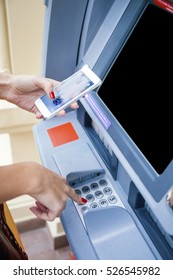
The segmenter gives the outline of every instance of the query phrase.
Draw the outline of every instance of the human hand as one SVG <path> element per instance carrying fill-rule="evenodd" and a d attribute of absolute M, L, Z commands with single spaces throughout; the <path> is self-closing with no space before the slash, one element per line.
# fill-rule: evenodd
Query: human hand
<path fill-rule="evenodd" d="M 67 199 L 69 198 L 73 200 L 79 204 L 84 204 L 88 201 L 86 199 L 81 197 L 76 193 L 74 189 L 69 186 L 65 178 L 52 171 L 45 167 L 37 163 L 33 162 L 23 162 L 21 163 L 17 163 L 0 167 L 0 179 L 1 183 L 0 194 L 0 203 L 7 201 L 19 196 L 26 194 L 34 198 L 36 202 L 36 206 L 31 207 L 30 209 L 38 218 L 49 221 L 53 221 L 56 217 L 60 216 L 66 205 Z"/>
<path fill-rule="evenodd" d="M 62 212 L 66 205 L 68 197 L 79 204 L 84 204 L 88 201 L 84 198 L 83 198 L 76 193 L 74 189 L 69 186 L 65 178 L 50 170 L 40 165 L 35 163 L 30 163 L 30 168 L 29 174 L 31 171 L 32 175 L 31 183 L 27 192 L 30 195 L 36 199 L 36 206 L 31 207 L 30 210 L 39 218 L 44 220 L 53 221 L 55 218 L 60 216 Z M 32 171 L 33 167 L 35 171 Z M 35 178 L 32 176 L 35 175 Z M 33 182 L 35 183 L 33 186 Z"/>
<path fill-rule="evenodd" d="M 48 98 L 52 98 L 52 93 L 54 86 L 58 84 L 58 82 L 52 79 L 42 77 L 38 76 L 24 75 L 14 75 L 11 80 L 11 84 L 9 89 L 7 93 L 6 99 L 10 102 L 18 106 L 19 107 L 35 114 L 36 118 L 39 119 L 43 118 L 42 114 L 40 113 L 38 109 L 35 105 L 35 101 L 37 98 L 45 93 L 50 97 Z M 79 108 L 78 107 L 78 105 L 76 101 L 69 106 L 73 109 Z M 57 115 L 61 116 L 65 115 L 65 110 L 61 110 Z"/>

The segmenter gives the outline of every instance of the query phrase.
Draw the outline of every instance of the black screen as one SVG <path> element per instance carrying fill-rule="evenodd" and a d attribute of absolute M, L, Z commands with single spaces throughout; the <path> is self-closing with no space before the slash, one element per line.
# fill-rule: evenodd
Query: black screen
<path fill-rule="evenodd" d="M 132 139 L 157 172 L 161 174 L 173 158 L 173 103 L 172 103 L 173 89 L 173 15 L 153 5 L 149 5 L 140 19 L 109 72 L 98 92 L 98 94 Z"/>

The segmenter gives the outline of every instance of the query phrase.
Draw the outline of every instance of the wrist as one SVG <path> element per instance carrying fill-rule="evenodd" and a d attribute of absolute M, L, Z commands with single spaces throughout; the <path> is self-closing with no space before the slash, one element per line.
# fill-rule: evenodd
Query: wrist
<path fill-rule="evenodd" d="M 8 100 L 8 92 L 10 91 L 12 80 L 12 75 L 8 74 L 0 73 L 0 99 L 5 100 L 9 101 Z"/>
<path fill-rule="evenodd" d="M 10 200 L 14 198 L 22 195 L 29 194 L 32 184 L 32 174 L 33 172 L 32 163 L 24 162 L 22 163 L 15 163 L 10 165 L 2 166 L 0 168 L 0 180 L 1 184 L 0 191 L 0 203 Z"/>
<path fill-rule="evenodd" d="M 0 202 L 4 202 L 12 199 L 18 196 L 23 194 L 21 186 L 20 177 L 20 165 L 18 164 L 10 164 L 12 165 L 1 166 L 0 169 L 0 179 L 1 183 L 0 194 Z"/>

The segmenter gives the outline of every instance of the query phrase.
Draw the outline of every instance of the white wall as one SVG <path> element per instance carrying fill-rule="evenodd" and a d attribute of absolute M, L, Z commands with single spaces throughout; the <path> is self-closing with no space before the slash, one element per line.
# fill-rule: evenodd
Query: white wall
<path fill-rule="evenodd" d="M 10 164 L 14 161 L 12 159 L 11 146 L 9 134 L 5 133 L 6 134 L 0 134 L 0 165 L 5 165 Z"/>
<path fill-rule="evenodd" d="M 0 0 L 0 71 L 15 74 L 32 74 L 39 75 L 41 71 L 42 35 L 43 33 L 44 11 L 45 8 L 43 0 Z M 37 121 L 33 115 L 5 101 L 0 100 L 0 165 L 3 165 L 30 160 L 41 162 L 37 151 L 32 132 L 32 127 Z M 29 207 L 33 202 L 32 198 L 28 198 L 27 195 L 10 201 L 9 200 L 8 205 L 16 222 L 17 221 L 30 218 L 33 214 L 29 211 Z"/>
<path fill-rule="evenodd" d="M 10 50 L 11 62 L 12 73 L 17 74 L 40 74 L 41 57 L 42 39 L 43 30 L 44 8 L 45 8 L 43 0 L 5 0 L 6 8 L 8 29 Z"/>
<path fill-rule="evenodd" d="M 44 0 L 0 0 L 0 43 L 0 66 L 0 71 L 10 72 L 14 74 L 34 74 L 39 75 L 41 72 L 42 36 L 43 32 L 44 12 Z M 25 160 L 32 160 L 40 162 L 40 160 L 32 134 L 32 126 L 37 122 L 33 115 L 10 104 L 4 101 L 0 101 L 0 165 L 8 164 Z M 26 195 L 12 200 L 8 202 L 9 208 L 16 223 L 29 220 L 35 218 L 29 209 L 34 203 L 33 199 Z M 64 235 L 63 229 L 59 219 L 55 221 L 47 224 L 50 230 L 55 246 L 59 246 L 61 243 L 60 241 Z M 58 240 L 58 245 L 56 245 L 56 240 Z M 2 41 L 1 39 L 5 36 L 6 36 Z"/>

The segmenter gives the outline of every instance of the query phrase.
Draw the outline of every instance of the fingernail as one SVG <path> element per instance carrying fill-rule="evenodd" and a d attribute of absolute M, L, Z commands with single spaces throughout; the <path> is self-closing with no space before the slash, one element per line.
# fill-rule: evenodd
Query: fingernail
<path fill-rule="evenodd" d="M 85 198 L 81 197 L 82 202 L 84 203 L 88 202 L 87 201 Z"/>
<path fill-rule="evenodd" d="M 49 93 L 50 98 L 53 99 L 55 98 L 55 95 L 53 91 Z"/>

